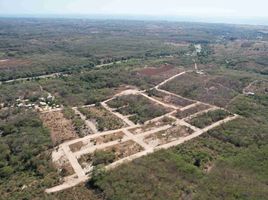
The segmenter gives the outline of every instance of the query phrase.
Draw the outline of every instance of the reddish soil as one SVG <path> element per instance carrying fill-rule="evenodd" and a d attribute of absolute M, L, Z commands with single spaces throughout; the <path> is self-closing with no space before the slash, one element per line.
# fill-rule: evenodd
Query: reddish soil
<path fill-rule="evenodd" d="M 0 60 L 0 69 L 10 68 L 23 66 L 31 64 L 31 61 L 27 60 L 17 59 L 7 59 L 5 60 Z"/>
<path fill-rule="evenodd" d="M 170 65 L 165 65 L 163 66 L 162 66 L 158 68 L 154 67 L 150 67 L 146 68 L 143 69 L 138 72 L 139 74 L 147 76 L 152 76 L 159 75 L 163 73 L 167 73 L 166 72 L 171 70 L 175 68 L 174 67 Z"/>

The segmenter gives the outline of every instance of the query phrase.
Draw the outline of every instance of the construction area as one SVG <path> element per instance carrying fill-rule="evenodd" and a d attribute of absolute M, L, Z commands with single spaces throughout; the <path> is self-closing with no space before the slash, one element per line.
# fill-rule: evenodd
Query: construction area
<path fill-rule="evenodd" d="M 174 79 L 179 79 L 181 76 L 191 72 L 185 71 L 170 77 L 148 91 L 143 91 L 136 89 L 130 89 L 122 91 L 111 98 L 99 103 L 98 105 L 90 105 L 82 107 L 76 107 L 72 108 L 75 113 L 80 119 L 84 121 L 91 134 L 79 138 L 72 134 L 74 131 L 67 120 L 61 130 L 68 132 L 68 140 L 62 143 L 55 148 L 52 154 L 52 161 L 59 170 L 65 172 L 62 184 L 46 190 L 47 193 L 57 192 L 72 187 L 88 180 L 95 166 L 102 163 L 108 171 L 121 164 L 149 154 L 161 149 L 167 149 L 183 143 L 197 137 L 206 132 L 216 127 L 235 119 L 239 116 L 228 111 L 223 108 L 196 100 L 186 98 L 161 88 Z M 43 118 L 47 119 L 48 127 L 53 129 L 53 127 L 49 127 L 49 118 L 54 119 L 49 115 L 54 112 L 60 112 L 51 110 L 50 113 L 43 114 Z M 62 140 L 60 138 L 55 138 L 55 143 Z M 62 115 L 57 113 L 58 119 Z"/>

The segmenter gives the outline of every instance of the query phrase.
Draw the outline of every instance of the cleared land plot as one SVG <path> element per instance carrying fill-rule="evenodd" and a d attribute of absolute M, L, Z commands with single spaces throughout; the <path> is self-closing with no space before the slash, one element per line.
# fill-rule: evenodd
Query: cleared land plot
<path fill-rule="evenodd" d="M 149 135 L 144 138 L 145 143 L 146 143 L 153 146 L 157 146 L 165 144 L 176 140 L 181 137 L 185 137 L 189 135 L 193 132 L 190 128 L 182 126 L 174 126 L 166 130 L 155 133 Z"/>
<path fill-rule="evenodd" d="M 135 154 L 144 150 L 140 145 L 131 140 L 129 141 L 123 142 L 106 148 L 102 150 L 98 150 L 93 153 L 89 154 L 82 155 L 78 160 L 82 167 L 85 168 L 89 166 L 95 166 L 101 164 L 107 165 L 116 161 Z"/>
<path fill-rule="evenodd" d="M 160 127 L 174 123 L 175 121 L 174 119 L 167 117 L 163 117 L 163 118 L 157 121 L 151 122 L 141 127 L 130 129 L 129 130 L 131 133 L 136 135 L 144 133 Z"/>
<path fill-rule="evenodd" d="M 168 104 L 171 104 L 175 106 L 184 107 L 194 103 L 194 101 L 192 101 L 182 98 L 162 92 L 155 89 L 153 89 L 148 91 L 148 95 L 152 97 Z"/>
<path fill-rule="evenodd" d="M 181 119 L 185 118 L 189 116 L 199 112 L 202 111 L 203 111 L 210 108 L 210 106 L 208 105 L 203 104 L 199 104 L 195 106 L 182 111 L 180 110 L 177 111 L 174 115 L 176 118 Z"/>
<path fill-rule="evenodd" d="M 242 87 L 242 83 L 238 80 L 230 78 L 226 76 L 222 76 L 202 75 L 193 72 L 191 73 L 187 73 L 180 76 L 172 80 L 160 88 L 188 98 L 197 100 L 215 105 L 223 107 L 234 97 L 239 94 L 240 88 Z"/>
<path fill-rule="evenodd" d="M 165 114 L 171 111 L 169 110 L 171 109 L 166 109 L 166 108 L 158 104 L 151 101 L 145 97 L 144 97 L 140 95 L 126 95 L 124 96 L 116 97 L 116 98 L 112 100 L 107 103 L 110 107 L 116 109 L 116 112 L 118 112 L 122 114 L 122 115 L 129 116 L 128 118 L 135 123 L 143 123 L 147 121 Z"/>
<path fill-rule="evenodd" d="M 177 69 L 173 66 L 171 65 L 162 65 L 164 66 L 156 67 L 147 67 L 138 71 L 138 74 L 146 76 L 155 76 L 159 75 L 168 74 L 168 75 L 174 72 L 175 71 L 179 70 Z"/>
<path fill-rule="evenodd" d="M 125 126 L 125 123 L 120 119 L 115 116 L 104 108 L 100 106 L 94 106 L 96 107 L 82 108 L 78 108 L 80 112 L 86 116 L 87 120 L 89 120 L 97 127 L 98 131 L 103 131 L 114 130 L 119 129 Z"/>
<path fill-rule="evenodd" d="M 31 63 L 31 61 L 30 60 L 14 59 L 7 59 L 3 60 L 0 60 L 0 69 L 8 69 L 13 68 L 20 67 L 28 65 L 32 64 Z"/>
<path fill-rule="evenodd" d="M 49 113 L 44 113 L 40 114 L 40 116 L 45 126 L 49 129 L 50 129 L 50 132 L 53 145 L 57 145 L 63 142 L 64 141 L 73 139 L 78 137 L 76 133 L 75 129 L 72 123 L 72 121 L 65 118 L 62 112 L 47 112 Z"/>
<path fill-rule="evenodd" d="M 210 111 L 208 112 L 193 118 L 187 121 L 189 123 L 199 128 L 205 128 L 205 127 L 210 125 L 218 121 L 222 120 L 227 117 L 232 115 L 232 114 L 224 110 L 219 109 L 219 110 Z"/>
<path fill-rule="evenodd" d="M 80 149 L 85 149 L 89 147 L 93 147 L 94 146 L 103 144 L 114 141 L 123 139 L 123 138 L 125 135 L 122 131 L 110 134 L 97 137 L 89 139 L 89 140 L 84 141 L 80 141 L 70 145 L 69 146 L 72 152 L 76 152 L 82 150 Z"/>

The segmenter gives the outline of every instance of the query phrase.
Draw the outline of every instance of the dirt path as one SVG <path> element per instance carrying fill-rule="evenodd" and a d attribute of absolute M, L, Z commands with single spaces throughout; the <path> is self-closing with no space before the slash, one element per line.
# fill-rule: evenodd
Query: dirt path
<path fill-rule="evenodd" d="M 146 150 L 153 148 L 151 147 L 144 142 L 143 139 L 138 137 L 134 135 L 130 132 L 127 130 L 122 131 L 128 136 L 126 137 L 128 137 L 132 140 L 138 144 Z"/>
<path fill-rule="evenodd" d="M 75 112 L 76 115 L 77 113 L 84 122 L 85 120 L 85 124 L 89 127 L 87 128 L 91 128 L 89 129 L 92 130 L 93 134 L 95 134 L 99 133 L 96 126 L 95 125 L 95 124 L 88 120 L 87 121 L 87 117 L 83 114 L 76 108 L 73 108 L 73 109 Z"/>
<path fill-rule="evenodd" d="M 69 146 L 63 145 L 62 144 L 62 148 L 64 152 L 75 172 L 79 179 L 83 178 L 85 175 L 84 171 L 78 162 L 78 161 L 73 154 L 70 149 Z"/>
<path fill-rule="evenodd" d="M 182 72 L 171 77 L 165 80 L 153 88 L 157 89 L 161 86 L 165 84 L 175 78 L 184 74 L 188 72 L 189 71 L 186 71 Z"/>
<path fill-rule="evenodd" d="M 208 131 L 216 127 L 233 120 L 239 117 L 237 116 L 239 115 L 234 115 L 236 116 L 228 117 L 211 125 L 203 129 L 199 130 L 188 136 L 181 138 L 180 139 L 170 143 L 157 147 L 156 146 L 156 150 L 165 149 L 172 148 L 170 147 L 176 146 L 190 140 L 195 138 Z"/>
<path fill-rule="evenodd" d="M 97 149 L 102 149 L 114 145 L 118 144 L 125 141 L 132 140 L 141 145 L 145 150 L 135 154 L 124 158 L 112 163 L 105 168 L 108 170 L 113 169 L 119 165 L 133 160 L 152 153 L 159 150 L 163 149 L 167 149 L 178 145 L 188 141 L 195 138 L 208 131 L 214 128 L 237 118 L 239 115 L 233 115 L 235 116 L 225 118 L 225 119 L 217 122 L 203 129 L 195 128 L 195 132 L 188 136 L 180 138 L 178 140 L 160 146 L 154 147 L 147 144 L 142 140 L 146 136 L 169 128 L 171 126 L 164 126 L 147 132 L 141 135 L 134 135 L 125 129 L 126 136 L 123 140 L 119 140 L 113 141 L 109 143 L 103 144 L 87 149 L 74 153 L 73 154 L 68 147 L 64 144 L 63 147 L 64 151 L 76 173 L 78 177 L 76 178 L 75 176 L 64 183 L 63 184 L 46 190 L 47 193 L 51 193 L 60 191 L 74 186 L 89 179 L 89 176 L 86 176 L 84 171 L 79 164 L 77 160 L 80 156 L 89 153 L 93 152 Z M 179 125 L 185 125 L 185 121 L 184 123 L 183 120 L 177 120 Z"/>
<path fill-rule="evenodd" d="M 189 120 L 196 117 L 209 112 L 212 111 L 219 109 L 216 107 L 212 107 L 205 110 L 202 110 L 198 112 L 188 116 L 182 119 L 185 121 Z"/>
<path fill-rule="evenodd" d="M 152 101 L 157 103 L 158 104 L 159 104 L 167 108 L 175 109 L 179 109 L 179 107 L 164 103 L 158 100 L 148 96 L 148 95 L 145 94 L 141 92 L 140 95 L 145 96 L 143 97 L 147 98 Z"/>
<path fill-rule="evenodd" d="M 105 102 L 102 102 L 101 105 L 107 110 L 113 114 L 120 119 L 123 120 L 126 124 L 130 126 L 134 126 L 135 124 L 126 117 L 121 114 L 117 112 L 113 111 L 113 109 L 108 106 Z"/>
<path fill-rule="evenodd" d="M 201 104 L 200 102 L 196 102 L 194 103 L 179 109 L 181 110 L 182 111 L 192 108 Z"/>
<path fill-rule="evenodd" d="M 242 94 L 246 94 L 249 92 L 247 90 L 254 84 L 260 81 L 261 80 L 254 80 L 254 81 L 249 84 L 249 85 L 244 88 L 242 92 L 244 93 Z"/>

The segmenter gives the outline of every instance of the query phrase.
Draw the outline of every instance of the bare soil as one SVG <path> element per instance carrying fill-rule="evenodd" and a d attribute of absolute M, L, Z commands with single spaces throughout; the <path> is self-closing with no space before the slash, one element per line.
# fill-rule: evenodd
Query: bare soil
<path fill-rule="evenodd" d="M 148 124 L 141 127 L 130 129 L 129 130 L 132 134 L 136 135 L 141 134 L 145 132 L 151 131 L 152 130 L 166 125 L 171 124 L 176 121 L 174 119 L 167 117 L 165 117 L 163 118 L 158 121 L 153 122 L 149 123 Z"/>
<path fill-rule="evenodd" d="M 182 111 L 180 110 L 177 111 L 174 115 L 176 118 L 181 119 L 185 118 L 196 113 L 210 108 L 210 106 L 208 105 L 202 104 L 200 104 L 198 105 Z"/>
<path fill-rule="evenodd" d="M 158 146 L 161 145 L 174 141 L 181 137 L 185 137 L 189 135 L 194 132 L 190 128 L 181 126 L 175 126 L 166 130 L 151 134 L 145 137 L 144 140 L 147 144 L 154 144 Z"/>
<path fill-rule="evenodd" d="M 153 92 L 153 96 L 151 97 L 158 99 L 158 100 L 175 106 L 184 107 L 194 103 L 194 102 L 189 100 L 172 95 L 167 94 L 160 91 L 154 90 Z"/>
<path fill-rule="evenodd" d="M 69 145 L 70 150 L 73 152 L 79 151 L 84 145 L 82 141 L 78 141 L 80 142 L 77 142 L 73 144 Z"/>
<path fill-rule="evenodd" d="M 29 65 L 31 64 L 31 61 L 27 60 L 17 59 L 7 59 L 5 60 L 1 60 L 0 63 L 0 69 L 16 68 L 17 67 Z"/>
<path fill-rule="evenodd" d="M 42 119 L 45 126 L 49 129 L 50 129 L 51 138 L 53 145 L 57 145 L 67 140 L 78 138 L 74 126 L 72 125 L 72 121 L 65 118 L 64 117 L 63 113 L 59 111 L 60 112 L 52 112 L 44 113 L 40 114 L 41 119 Z"/>
<path fill-rule="evenodd" d="M 111 151 L 115 153 L 116 159 L 115 157 L 115 161 L 132 155 L 142 151 L 144 150 L 140 145 L 131 140 L 122 143 L 116 144 L 118 145 L 111 146 L 103 150 L 106 151 L 111 152 Z"/>
<path fill-rule="evenodd" d="M 93 142 L 97 145 L 98 145 L 109 142 L 121 139 L 124 137 L 124 133 L 122 132 L 115 132 L 117 133 L 101 136 L 93 139 Z"/>
<path fill-rule="evenodd" d="M 151 76 L 160 75 L 164 73 L 168 73 L 171 70 L 175 69 L 174 66 L 169 65 L 165 65 L 157 68 L 155 67 L 148 67 L 143 69 L 138 72 L 139 74 L 147 76 Z"/>

